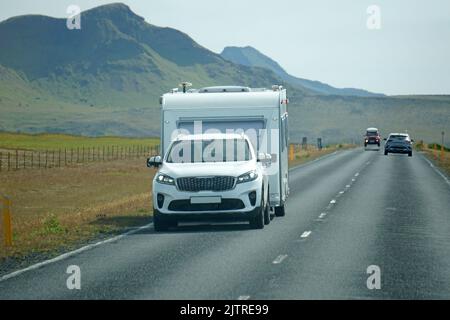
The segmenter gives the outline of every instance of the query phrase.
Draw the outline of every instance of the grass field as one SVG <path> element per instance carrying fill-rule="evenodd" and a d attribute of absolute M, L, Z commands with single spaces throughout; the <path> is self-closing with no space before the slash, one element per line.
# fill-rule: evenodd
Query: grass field
<path fill-rule="evenodd" d="M 0 175 L 0 192 L 8 195 L 12 201 L 13 233 L 14 247 L 7 251 L 2 242 L 0 246 L 0 258 L 7 256 L 19 256 L 33 252 L 48 252 L 62 247 L 69 248 L 103 233 L 110 233 L 124 228 L 143 224 L 149 220 L 152 205 L 151 198 L 151 181 L 154 171 L 145 167 L 145 160 L 120 160 L 107 163 L 92 163 L 76 167 L 56 168 L 49 170 L 29 170 L 5 172 Z"/>
<path fill-rule="evenodd" d="M 40 150 L 56 150 L 65 148 L 70 149 L 80 147 L 88 148 L 102 146 L 133 146 L 148 145 L 153 146 L 159 144 L 159 138 L 134 138 L 112 137 L 91 137 L 77 136 L 58 134 L 37 134 L 33 135 L 29 134 L 23 134 L 0 132 L 0 149 Z"/>

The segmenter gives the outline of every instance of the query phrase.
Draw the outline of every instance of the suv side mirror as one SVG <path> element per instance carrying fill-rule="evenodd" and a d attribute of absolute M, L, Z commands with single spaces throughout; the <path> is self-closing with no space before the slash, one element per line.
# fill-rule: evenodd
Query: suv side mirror
<path fill-rule="evenodd" d="M 147 167 L 151 168 L 152 167 L 158 168 L 159 167 L 162 165 L 162 157 L 160 156 L 154 156 L 152 157 L 147 159 Z"/>
<path fill-rule="evenodd" d="M 387 138 L 382 139 L 385 141 L 387 141 Z"/>
<path fill-rule="evenodd" d="M 272 156 L 269 154 L 264 153 L 260 152 L 262 153 L 258 153 L 258 156 L 257 161 L 263 163 L 261 164 L 270 165 L 272 161 Z"/>

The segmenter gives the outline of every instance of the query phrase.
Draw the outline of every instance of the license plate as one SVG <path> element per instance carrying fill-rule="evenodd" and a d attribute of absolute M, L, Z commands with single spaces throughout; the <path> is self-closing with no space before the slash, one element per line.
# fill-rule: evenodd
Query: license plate
<path fill-rule="evenodd" d="M 210 204 L 221 203 L 221 197 L 193 197 L 189 200 L 191 200 L 191 204 Z"/>

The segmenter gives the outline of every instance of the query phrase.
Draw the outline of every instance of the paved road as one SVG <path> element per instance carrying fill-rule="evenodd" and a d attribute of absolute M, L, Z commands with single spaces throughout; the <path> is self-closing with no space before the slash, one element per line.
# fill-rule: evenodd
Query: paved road
<path fill-rule="evenodd" d="M 286 218 L 276 218 L 263 230 L 250 230 L 245 225 L 207 226 L 184 226 L 175 231 L 157 234 L 150 228 L 63 260 L 0 282 L 0 298 L 77 299 L 235 299 L 241 298 L 260 299 L 349 299 L 394 298 L 406 299 L 427 298 L 450 298 L 450 187 L 440 175 L 435 172 L 420 154 L 410 158 L 400 155 L 385 156 L 378 152 L 367 152 L 360 149 L 341 152 L 291 171 L 291 191 Z M 81 290 L 68 290 L 66 286 L 66 270 L 69 265 L 78 265 L 81 269 Z M 380 266 L 381 274 L 381 290 L 367 290 L 367 268 L 372 265 Z"/>

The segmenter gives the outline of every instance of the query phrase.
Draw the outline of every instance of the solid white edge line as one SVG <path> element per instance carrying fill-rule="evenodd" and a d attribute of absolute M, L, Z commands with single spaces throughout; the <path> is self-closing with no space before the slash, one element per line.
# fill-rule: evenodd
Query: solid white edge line
<path fill-rule="evenodd" d="M 150 224 L 131 230 L 123 234 L 104 240 L 98 242 L 93 244 L 87 245 L 78 249 L 71 251 L 51 259 L 35 264 L 23 269 L 18 270 L 0 277 L 0 283 L 7 280 L 18 276 L 26 272 L 34 270 L 50 264 L 64 260 L 68 258 L 102 245 L 117 241 L 128 236 L 150 227 L 154 223 L 150 223 Z"/>
<path fill-rule="evenodd" d="M 450 186 L 450 182 L 446 175 L 443 174 L 433 163 L 424 156 L 423 155 L 423 159 L 429 164 L 431 168 L 443 178 L 446 183 Z"/>
<path fill-rule="evenodd" d="M 346 150 L 341 150 L 339 151 L 334 151 L 333 153 L 327 154 L 318 158 L 317 158 L 313 160 L 300 165 L 289 168 L 289 171 L 293 171 L 300 168 L 307 166 L 316 162 L 320 161 Z"/>
<path fill-rule="evenodd" d="M 243 296 L 239 296 L 237 300 L 249 300 L 250 298 L 250 296 L 246 295 L 241 295 Z"/>

